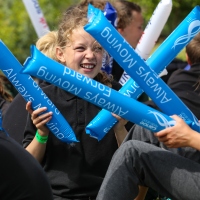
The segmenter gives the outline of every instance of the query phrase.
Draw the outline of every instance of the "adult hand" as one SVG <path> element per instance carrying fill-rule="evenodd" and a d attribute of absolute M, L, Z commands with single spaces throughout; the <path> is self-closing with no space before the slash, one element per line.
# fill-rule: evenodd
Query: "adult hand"
<path fill-rule="evenodd" d="M 155 134 L 159 141 L 164 143 L 167 147 L 172 148 L 185 147 L 192 146 L 192 137 L 198 133 L 196 132 L 189 127 L 184 121 L 184 120 L 179 117 L 175 115 L 172 115 L 174 116 L 170 116 L 176 121 L 176 124 L 172 127 L 170 127 L 156 133 Z"/>

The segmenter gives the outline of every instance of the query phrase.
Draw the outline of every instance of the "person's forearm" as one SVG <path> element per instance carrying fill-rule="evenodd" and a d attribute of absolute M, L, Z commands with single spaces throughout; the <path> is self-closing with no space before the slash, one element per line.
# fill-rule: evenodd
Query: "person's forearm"
<path fill-rule="evenodd" d="M 196 132 L 197 131 L 192 130 L 191 138 L 190 147 L 194 148 L 200 151 L 200 133 Z"/>
<path fill-rule="evenodd" d="M 43 159 L 46 149 L 46 143 L 42 144 L 37 141 L 35 137 L 34 138 L 30 144 L 26 147 L 26 149 L 34 158 L 35 156 L 36 161 L 37 159 L 39 163 L 41 163 Z"/>
<path fill-rule="evenodd" d="M 122 143 L 128 132 L 125 127 L 125 125 L 122 129 L 115 131 L 115 136 L 117 140 L 118 145 L 119 147 Z"/>

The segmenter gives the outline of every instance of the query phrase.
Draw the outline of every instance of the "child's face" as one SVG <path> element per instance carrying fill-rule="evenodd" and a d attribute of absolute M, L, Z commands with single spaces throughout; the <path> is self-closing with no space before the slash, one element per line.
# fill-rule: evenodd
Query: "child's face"
<path fill-rule="evenodd" d="M 57 55 L 59 60 L 68 67 L 88 77 L 93 78 L 98 74 L 101 68 L 102 64 L 103 49 L 102 48 L 91 35 L 86 32 L 85 32 L 83 28 L 79 28 L 75 30 L 74 29 L 73 33 L 70 38 L 71 40 L 70 44 L 67 44 L 66 48 L 62 50 L 61 49 L 57 50 Z"/>
<path fill-rule="evenodd" d="M 129 25 L 128 25 L 123 29 L 118 29 L 118 30 L 120 33 L 133 48 L 137 48 L 136 47 L 143 33 L 143 27 L 144 21 L 141 13 L 134 11 L 132 13 L 133 19 Z"/>

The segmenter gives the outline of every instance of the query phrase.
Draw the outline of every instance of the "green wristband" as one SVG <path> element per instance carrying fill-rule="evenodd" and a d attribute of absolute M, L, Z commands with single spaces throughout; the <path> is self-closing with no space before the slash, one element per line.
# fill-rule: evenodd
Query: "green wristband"
<path fill-rule="evenodd" d="M 35 137 L 38 142 L 42 144 L 46 143 L 48 139 L 48 136 L 43 136 L 39 135 L 38 131 L 37 129 Z"/>

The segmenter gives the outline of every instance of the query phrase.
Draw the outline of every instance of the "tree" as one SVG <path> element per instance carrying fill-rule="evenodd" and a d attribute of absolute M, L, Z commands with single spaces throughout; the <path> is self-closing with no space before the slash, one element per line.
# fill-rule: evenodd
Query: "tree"
<path fill-rule="evenodd" d="M 161 37 L 165 38 L 166 37 L 179 25 L 192 10 L 193 8 L 199 4 L 199 0 L 188 1 L 178 0 L 174 1 L 172 0 L 172 10 L 169 17 L 167 22 L 162 32 Z M 151 17 L 153 12 L 160 1 L 158 0 L 153 0 L 149 1 L 143 0 L 131 0 L 131 1 L 136 3 L 142 7 L 143 14 L 145 19 L 146 24 L 147 23 Z"/>
<path fill-rule="evenodd" d="M 35 43 L 38 38 L 31 21 L 29 16 L 23 3 L 22 0 L 15 0 L 17 1 L 9 0 L 4 1 L 0 1 L 0 38 L 22 64 L 30 54 L 30 45 Z M 56 1 L 54 0 L 50 1 L 44 0 L 39 0 L 38 2 L 46 20 L 50 30 L 57 28 L 58 20 L 62 12 L 70 5 L 77 3 L 77 1 L 67 0 Z"/>
<path fill-rule="evenodd" d="M 7 1 L 0 0 L 0 37 L 2 40 L 21 63 L 23 63 L 30 54 L 30 45 L 35 43 L 38 39 L 28 14 L 22 1 L 23 0 L 5 0 Z M 61 1 L 53 0 L 38 0 L 38 2 L 41 8 L 50 30 L 57 29 L 58 20 L 61 14 L 65 9 L 71 5 L 78 3 L 81 0 L 59 0 Z M 198 3 L 199 0 L 187 1 L 175 0 L 177 1 L 173 1 L 173 8 L 169 18 L 162 32 L 162 36 L 164 37 L 168 36 L 187 15 Z M 149 1 L 145 0 L 130 0 L 140 5 L 142 8 L 146 22 L 148 22 L 152 14 L 159 2 L 159 0 L 153 0 Z M 31 0 L 36 2 L 37 0 Z"/>

